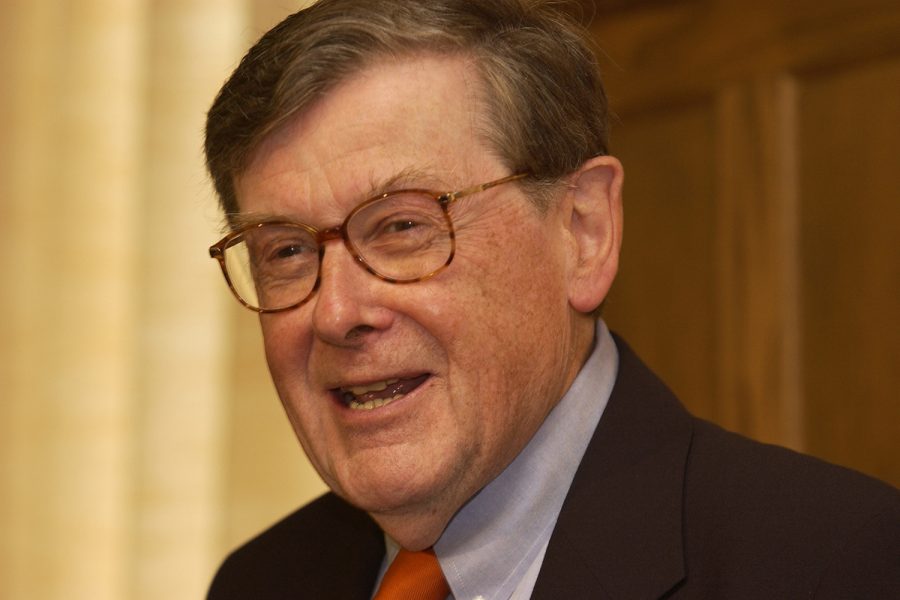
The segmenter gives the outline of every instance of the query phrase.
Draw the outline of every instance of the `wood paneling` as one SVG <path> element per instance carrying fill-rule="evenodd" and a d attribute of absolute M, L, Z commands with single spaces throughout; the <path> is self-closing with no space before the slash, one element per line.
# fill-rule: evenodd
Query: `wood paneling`
<path fill-rule="evenodd" d="M 705 172 L 714 161 L 715 122 L 714 105 L 709 98 L 663 111 L 631 115 L 619 124 L 613 143 L 613 150 L 627 166 L 626 229 L 620 274 L 607 302 L 606 315 L 611 327 L 628 333 L 628 341 L 659 369 L 666 382 L 679 393 L 696 413 L 713 419 L 717 410 L 712 401 L 716 389 L 715 370 L 707 368 L 715 359 L 715 339 L 716 315 L 714 182 Z M 713 318 L 697 319 L 698 314 Z"/>
<path fill-rule="evenodd" d="M 612 12 L 599 14 L 590 29 L 604 52 L 601 62 L 616 119 L 611 148 L 626 164 L 625 243 L 621 274 L 608 301 L 606 317 L 664 377 L 694 412 L 755 438 L 791 446 L 870 473 L 900 485 L 900 328 L 896 314 L 900 304 L 900 162 L 896 146 L 900 133 L 900 5 L 885 0 L 797 2 L 735 0 L 621 4 Z"/>
<path fill-rule="evenodd" d="M 897 149 L 900 132 L 900 56 L 816 73 L 802 79 L 799 88 L 802 245 L 803 382 L 806 393 L 807 444 L 810 451 L 835 461 L 855 466 L 895 482 L 900 482 L 900 288 L 900 156 Z"/>

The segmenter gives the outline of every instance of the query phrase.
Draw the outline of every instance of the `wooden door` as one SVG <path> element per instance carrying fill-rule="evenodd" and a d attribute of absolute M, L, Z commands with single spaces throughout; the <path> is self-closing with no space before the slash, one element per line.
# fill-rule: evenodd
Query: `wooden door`
<path fill-rule="evenodd" d="M 597 9 L 591 30 L 605 55 L 601 62 L 616 119 L 612 131 L 612 152 L 626 164 L 625 240 L 621 273 L 607 304 L 606 319 L 659 372 L 694 413 L 752 437 L 793 447 L 861 470 L 900 486 L 900 131 L 900 2 L 883 0 L 584 1 Z"/>

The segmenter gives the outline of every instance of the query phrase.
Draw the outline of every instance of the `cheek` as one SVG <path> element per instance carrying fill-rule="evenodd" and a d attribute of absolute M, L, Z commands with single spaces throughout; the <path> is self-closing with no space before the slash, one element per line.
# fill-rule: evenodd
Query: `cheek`
<path fill-rule="evenodd" d="M 297 320 L 300 316 L 298 310 L 287 313 L 266 314 L 260 315 L 260 320 L 265 354 L 269 369 L 277 388 L 289 382 L 296 385 L 295 379 L 298 374 L 306 373 L 307 335 L 306 330 Z"/>
<path fill-rule="evenodd" d="M 566 305 L 565 279 L 561 252 L 541 235 L 541 231 L 535 231 L 533 235 L 514 235 L 505 240 L 494 239 L 482 244 L 483 254 L 470 260 L 469 270 L 473 273 L 474 288 L 470 294 L 473 307 L 486 313 L 483 317 L 491 319 L 482 322 L 492 324 L 482 329 L 493 331 L 493 324 L 521 329 L 548 323 L 558 324 L 557 313 L 547 313 L 548 309 L 554 310 Z"/>
<path fill-rule="evenodd" d="M 326 460 L 327 456 L 322 450 L 328 443 L 330 429 L 324 419 L 325 411 L 316 410 L 311 387 L 305 376 L 308 371 L 308 328 L 303 327 L 300 312 L 296 310 L 288 313 L 265 314 L 260 316 L 265 354 L 270 374 L 286 415 L 294 432 L 305 452 L 320 473 L 331 472 Z"/>
<path fill-rule="evenodd" d="M 475 390 L 489 388 L 501 394 L 521 397 L 528 382 L 545 376 L 548 371 L 558 367 L 560 349 L 565 347 L 567 331 L 568 307 L 560 252 L 546 252 L 550 245 L 534 242 L 539 237 L 526 235 L 482 242 L 478 256 L 462 255 L 452 286 L 448 287 L 448 295 L 454 303 L 454 309 L 445 311 L 443 328 L 458 376 L 465 379 Z"/>
<path fill-rule="evenodd" d="M 261 315 L 260 318 L 264 349 L 269 368 L 274 372 L 278 370 L 278 366 L 284 359 L 283 357 L 290 345 L 288 332 L 285 328 L 279 327 L 277 322 L 269 315 Z"/>

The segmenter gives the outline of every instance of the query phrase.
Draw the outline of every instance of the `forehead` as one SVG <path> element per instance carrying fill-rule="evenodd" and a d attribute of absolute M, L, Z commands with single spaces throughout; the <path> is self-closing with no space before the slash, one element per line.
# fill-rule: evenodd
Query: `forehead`
<path fill-rule="evenodd" d="M 421 56 L 400 60 L 380 60 L 343 81 L 322 99 L 287 125 L 266 138 L 254 154 L 248 167 L 235 181 L 241 213 L 303 214 L 322 206 L 303 205 L 303 198 L 316 198 L 319 204 L 331 199 L 335 205 L 351 204 L 385 188 L 406 183 L 417 185 L 455 185 L 483 170 L 489 153 L 481 134 L 480 80 L 470 60 L 464 57 Z"/>

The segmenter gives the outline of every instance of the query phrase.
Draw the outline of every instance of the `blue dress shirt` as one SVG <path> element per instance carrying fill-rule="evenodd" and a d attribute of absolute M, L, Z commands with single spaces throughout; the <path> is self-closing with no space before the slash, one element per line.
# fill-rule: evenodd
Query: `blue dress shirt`
<path fill-rule="evenodd" d="M 618 369 L 618 352 L 606 325 L 598 319 L 593 351 L 566 393 L 522 451 L 506 469 L 468 502 L 451 520 L 434 549 L 451 589 L 450 600 L 527 600 L 534 587 L 552 531 L 579 464 L 609 399 Z M 398 544 L 386 536 L 386 553 L 379 580 L 399 550 Z"/>

